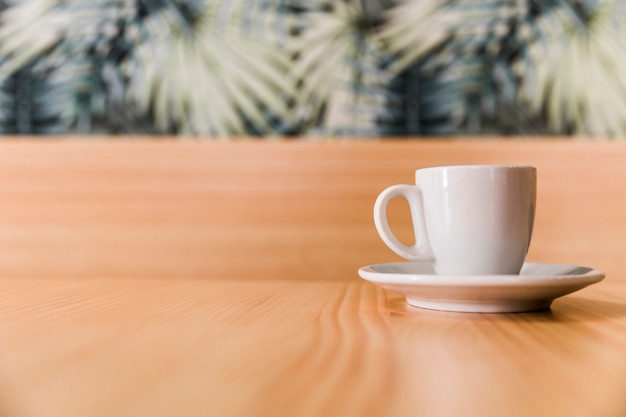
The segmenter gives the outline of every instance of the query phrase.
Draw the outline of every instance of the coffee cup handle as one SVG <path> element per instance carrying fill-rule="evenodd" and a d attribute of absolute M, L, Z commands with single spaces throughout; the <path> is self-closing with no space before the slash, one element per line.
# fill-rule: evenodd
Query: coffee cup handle
<path fill-rule="evenodd" d="M 418 186 L 405 184 L 394 185 L 389 187 L 379 194 L 374 206 L 374 220 L 378 233 L 386 245 L 397 254 L 402 257 L 411 261 L 432 261 L 434 258 L 427 236 L 423 211 L 422 194 Z M 389 202 L 396 197 L 404 198 L 409 204 L 415 237 L 415 245 L 409 246 L 404 244 L 394 235 L 389 226 L 387 218 L 387 207 Z"/>

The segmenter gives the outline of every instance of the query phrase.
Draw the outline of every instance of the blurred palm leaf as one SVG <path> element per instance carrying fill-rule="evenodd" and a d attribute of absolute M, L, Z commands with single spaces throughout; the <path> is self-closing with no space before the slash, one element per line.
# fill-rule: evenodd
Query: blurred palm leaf
<path fill-rule="evenodd" d="M 440 122 L 437 130 L 449 133 L 548 133 L 623 134 L 625 129 L 626 89 L 624 78 L 626 61 L 623 57 L 625 37 L 623 24 L 625 2 L 618 0 L 605 2 L 568 0 L 505 0 L 499 1 L 426 0 L 422 1 L 406 1 L 390 12 L 388 21 L 378 37 L 395 59 L 392 65 L 402 73 L 407 83 L 421 85 L 418 105 L 409 106 L 408 113 L 419 114 L 423 125 L 434 124 L 423 114 L 430 115 Z"/>
<path fill-rule="evenodd" d="M 385 104 L 392 93 L 387 87 L 393 74 L 383 67 L 384 56 L 370 39 L 379 23 L 376 11 L 387 6 L 382 2 L 372 2 L 339 1 L 335 2 L 321 2 L 306 11 L 307 24 L 300 35 L 293 43 L 293 51 L 297 58 L 293 71 L 301 83 L 297 106 L 300 110 L 305 132 L 311 130 L 325 134 L 374 135 L 381 134 L 380 121 L 385 119 Z"/>
<path fill-rule="evenodd" d="M 98 103 L 91 102 L 90 87 L 83 79 L 75 77 L 68 77 L 72 72 L 68 64 L 62 67 L 50 67 L 44 72 L 35 69 L 36 63 L 20 69 L 0 83 L 0 133 L 25 134 L 57 134 L 65 132 L 65 127 L 73 123 L 80 126 L 79 130 L 86 131 L 90 123 L 91 113 L 96 110 L 102 110 Z"/>
<path fill-rule="evenodd" d="M 105 39 L 107 32 L 112 36 L 110 28 L 102 28 L 103 20 L 119 2 L 102 2 L 101 7 L 93 6 L 83 2 L 60 13 L 54 2 L 34 1 L 12 2 L 1 16 L 0 32 L 0 84 L 4 94 L 0 110 L 4 131 L 19 133 L 62 133 L 72 124 L 79 131 L 88 131 L 91 115 L 101 113 L 104 109 L 103 91 L 104 86 L 98 76 L 94 54 L 89 51 Z"/>
<path fill-rule="evenodd" d="M 446 135 L 460 133 L 476 134 L 489 129 L 500 122 L 497 109 L 504 107 L 512 108 L 517 87 L 511 66 L 511 61 L 515 47 L 512 43 L 515 28 L 520 17 L 525 15 L 524 2 L 500 0 L 472 1 L 460 0 L 429 0 L 408 1 L 402 3 L 389 12 L 387 21 L 376 38 L 393 58 L 391 68 L 400 74 L 392 86 L 404 95 L 405 122 L 408 134 Z M 518 130 L 525 131 L 536 128 L 523 123 L 528 118 L 518 118 Z"/>
<path fill-rule="evenodd" d="M 575 1 L 553 0 L 552 7 L 542 4 L 542 12 L 527 29 L 529 48 L 518 62 L 516 68 L 521 77 L 519 102 L 529 104 L 534 113 L 545 111 L 551 129 L 558 132 L 566 131 L 578 134 L 593 135 L 624 135 L 626 131 L 626 59 L 623 52 L 626 48 L 626 30 L 623 24 L 626 14 L 626 3 L 618 0 L 598 2 L 594 1 Z"/>
<path fill-rule="evenodd" d="M 0 0 L 0 131 L 21 133 L 110 132 L 208 134 L 212 135 L 306 133 L 362 135 L 409 135 L 574 133 L 604 135 L 626 134 L 626 61 L 622 54 L 626 45 L 625 0 L 236 0 L 219 2 L 207 0 Z"/>
<path fill-rule="evenodd" d="M 68 88 L 72 98 L 65 116 L 57 118 L 78 128 L 89 129 L 90 121 L 84 122 L 85 104 L 89 115 L 97 117 L 119 106 L 134 108 L 154 119 L 157 127 L 164 131 L 227 135 L 245 132 L 263 133 L 277 127 L 271 121 L 291 119 L 287 104 L 295 87 L 285 76 L 288 59 L 276 45 L 279 31 L 271 31 L 280 15 L 278 4 L 270 0 L 242 0 L 218 4 L 214 2 L 162 0 L 158 1 L 102 0 L 87 2 L 79 0 L 25 0 L 12 2 L 2 15 L 0 32 L 0 85 L 31 65 L 35 73 L 46 76 L 54 73 L 58 78 L 77 81 L 56 86 Z M 242 22 L 252 20 L 248 10 L 253 10 L 256 24 L 241 30 Z M 4 86 L 3 102 L 10 101 L 11 89 Z M 48 109 L 56 104 L 49 102 Z"/>
<path fill-rule="evenodd" d="M 140 110 L 153 112 L 159 127 L 165 129 L 172 125 L 178 125 L 185 133 L 206 133 L 224 135 L 235 133 L 245 133 L 248 129 L 244 122 L 249 121 L 261 133 L 273 131 L 276 127 L 270 123 L 272 119 L 289 120 L 290 109 L 287 104 L 294 94 L 294 83 L 285 75 L 290 67 L 287 55 L 274 44 L 250 40 L 241 36 L 239 23 L 220 22 L 216 19 L 220 11 L 217 5 L 208 5 L 190 22 L 184 21 L 175 8 L 165 8 L 153 14 L 144 21 L 139 36 L 141 40 L 124 66 L 129 80 L 128 98 L 137 104 Z"/>

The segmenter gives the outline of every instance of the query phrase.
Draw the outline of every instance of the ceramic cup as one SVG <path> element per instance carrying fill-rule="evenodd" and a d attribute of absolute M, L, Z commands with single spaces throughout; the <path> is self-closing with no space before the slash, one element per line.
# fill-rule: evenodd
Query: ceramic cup
<path fill-rule="evenodd" d="M 527 166 L 483 165 L 448 166 L 419 169 L 415 172 L 416 185 L 403 184 L 390 186 L 379 195 L 374 206 L 374 219 L 378 233 L 389 248 L 399 255 L 411 261 L 432 261 L 437 274 L 454 275 L 519 274 L 529 247 L 534 221 L 536 194 L 536 168 Z M 386 212 L 389 201 L 397 197 L 405 198 L 409 204 L 415 237 L 415 245 L 409 246 L 399 241 L 389 227 Z"/>

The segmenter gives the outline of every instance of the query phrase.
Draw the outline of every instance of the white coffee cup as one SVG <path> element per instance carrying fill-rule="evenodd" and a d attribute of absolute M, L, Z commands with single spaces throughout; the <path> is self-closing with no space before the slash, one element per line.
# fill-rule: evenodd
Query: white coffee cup
<path fill-rule="evenodd" d="M 468 165 L 464 166 L 447 166 L 418 169 L 415 174 L 416 185 L 403 184 L 390 186 L 379 195 L 374 206 L 374 219 L 377 230 L 383 241 L 397 254 L 411 261 L 432 261 L 437 274 L 454 275 L 519 274 L 528 250 L 533 228 L 536 197 L 536 168 L 528 166 L 484 165 Z M 399 241 L 389 227 L 386 211 L 389 201 L 397 197 L 405 198 L 409 204 L 415 236 L 415 245 L 408 246 Z"/>

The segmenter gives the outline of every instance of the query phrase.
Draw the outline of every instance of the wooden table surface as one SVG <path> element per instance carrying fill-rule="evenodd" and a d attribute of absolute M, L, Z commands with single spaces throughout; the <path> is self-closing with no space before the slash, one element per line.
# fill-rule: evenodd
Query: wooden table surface
<path fill-rule="evenodd" d="M 402 297 L 361 281 L 274 281 L 63 279 L 0 279 L 0 386 L 4 405 L 3 416 L 90 417 L 129 416 L 457 416 L 572 416 L 617 417 L 626 414 L 626 283 L 602 283 L 557 300 L 550 311 L 520 314 L 468 314 L 431 311 L 408 306 Z"/>
<path fill-rule="evenodd" d="M 0 141 L 0 417 L 365 416 L 489 417 L 512 416 L 623 417 L 626 413 L 626 251 L 625 144 L 554 141 L 489 141 L 408 143 L 268 143 L 210 144 L 191 141 Z M 446 313 L 409 307 L 401 296 L 359 279 L 355 269 L 365 264 L 399 260 L 377 239 L 371 219 L 371 206 L 377 193 L 390 183 L 411 182 L 412 170 L 420 166 L 460 163 L 526 163 L 539 167 L 537 223 L 529 256 L 532 261 L 579 264 L 606 271 L 606 280 L 556 300 L 549 311 L 519 314 Z M 411 223 L 400 215 L 395 227 L 406 228 Z"/>

